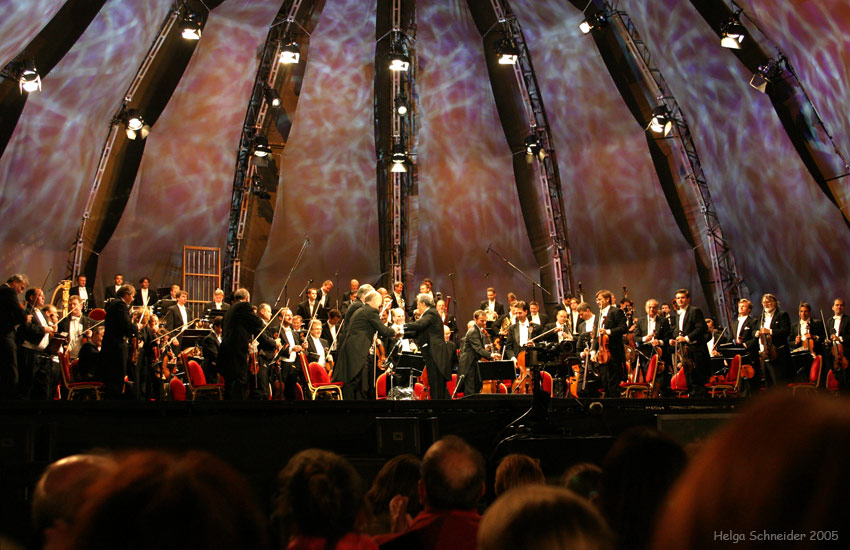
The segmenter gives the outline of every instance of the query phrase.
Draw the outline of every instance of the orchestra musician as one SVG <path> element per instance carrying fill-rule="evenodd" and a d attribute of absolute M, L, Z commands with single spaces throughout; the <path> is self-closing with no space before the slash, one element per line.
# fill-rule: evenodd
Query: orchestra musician
<path fill-rule="evenodd" d="M 688 289 L 678 289 L 675 294 L 677 310 L 672 323 L 672 338 L 670 342 L 671 347 L 677 343 L 688 345 L 690 354 L 694 363 L 693 372 L 686 368 L 685 375 L 690 395 L 694 397 L 704 397 L 707 393 L 704 385 L 708 382 L 710 371 L 710 359 L 705 345 L 708 335 L 704 317 L 701 309 L 690 305 L 690 295 Z"/>
<path fill-rule="evenodd" d="M 469 328 L 463 341 L 459 360 L 458 377 L 465 376 L 458 391 L 463 392 L 465 397 L 480 392 L 482 385 L 478 364 L 478 360 L 495 360 L 501 357 L 494 349 L 489 334 L 486 329 L 487 315 L 484 310 L 479 309 L 473 313 L 474 325 Z"/>
<path fill-rule="evenodd" d="M 340 332 L 337 338 L 337 349 L 341 350 L 346 338 L 351 325 L 350 321 L 356 311 L 364 305 L 363 300 L 367 294 L 375 290 L 370 284 L 364 284 L 357 289 L 354 299 L 346 309 L 343 320 L 340 327 Z M 352 284 L 357 283 L 357 280 L 353 279 Z M 377 304 L 379 308 L 382 301 Z"/>
<path fill-rule="evenodd" d="M 662 354 L 659 360 L 664 362 L 666 366 L 671 365 L 670 357 L 671 352 L 667 343 L 672 337 L 672 330 L 667 319 L 660 314 L 658 300 L 650 299 L 645 302 L 645 311 L 647 315 L 638 319 L 635 326 L 634 336 L 638 351 L 638 364 L 641 372 L 646 380 L 649 360 L 657 348 L 661 348 Z M 671 369 L 667 368 L 663 375 L 657 377 L 661 382 L 655 385 L 665 391 L 669 388 L 669 380 L 671 376 Z"/>
<path fill-rule="evenodd" d="M 447 380 L 451 378 L 452 373 L 457 373 L 459 356 L 458 355 L 458 348 L 456 343 L 452 339 L 452 334 L 450 328 L 443 324 L 444 340 L 445 342 L 444 347 L 446 364 L 448 365 L 448 376 Z"/>
<path fill-rule="evenodd" d="M 311 322 L 309 333 L 306 339 L 306 347 L 308 362 L 314 362 L 319 364 L 329 372 L 332 370 L 333 359 L 329 352 L 329 345 L 328 341 L 321 337 L 322 331 L 322 322 L 316 319 Z"/>
<path fill-rule="evenodd" d="M 844 300 L 840 298 L 836 298 L 833 303 L 832 309 L 834 316 L 828 320 L 826 328 L 830 344 L 842 344 L 843 352 L 844 357 L 850 360 L 850 317 L 845 312 L 845 304 Z M 835 374 L 841 385 L 842 391 L 850 387 L 850 368 L 841 370 L 834 366 L 834 361 L 832 352 L 826 355 L 829 367 L 835 370 Z"/>
<path fill-rule="evenodd" d="M 105 329 L 101 353 L 101 358 L 96 376 L 97 380 L 104 382 L 105 398 L 110 399 L 121 399 L 124 391 L 124 379 L 127 373 L 127 365 L 129 357 L 129 347 L 128 340 L 138 335 L 139 328 L 132 322 L 129 307 L 133 300 L 135 293 L 135 289 L 132 284 L 121 285 L 116 294 L 116 298 L 107 307 L 104 323 Z"/>
<path fill-rule="evenodd" d="M 737 302 L 738 315 L 733 326 L 730 330 L 730 337 L 735 344 L 745 346 L 746 352 L 742 358 L 742 364 L 748 364 L 753 367 L 754 375 L 751 379 L 746 379 L 742 381 L 740 392 L 742 396 L 751 396 L 760 388 L 763 376 L 759 358 L 759 343 L 758 338 L 759 320 L 751 316 L 753 304 L 750 300 L 743 298 Z"/>
<path fill-rule="evenodd" d="M 224 301 L 225 294 L 223 290 L 217 287 L 214 292 L 212 301 L 208 302 L 204 305 L 204 310 L 218 311 L 222 312 L 219 316 L 221 315 L 229 309 L 230 306 L 231 305 Z"/>
<path fill-rule="evenodd" d="M 296 327 L 295 322 L 296 318 L 300 320 L 300 316 L 293 316 L 290 308 L 284 308 L 281 313 L 281 322 L 279 336 L 281 347 L 279 354 L 280 375 L 284 384 L 284 398 L 288 400 L 296 400 L 296 385 L 299 381 L 303 381 L 303 375 L 301 371 L 301 364 L 297 354 L 303 351 L 302 337 L 299 332 L 300 326 Z M 305 399 L 309 399 L 309 392 L 303 391 Z M 302 392 L 304 387 L 302 382 Z"/>
<path fill-rule="evenodd" d="M 167 331 L 171 332 L 187 325 L 189 321 L 188 316 L 189 314 L 186 305 L 188 293 L 182 290 L 177 292 L 177 300 L 176 304 L 168 308 L 165 316 L 164 323 Z"/>
<path fill-rule="evenodd" d="M 159 300 L 155 292 L 150 289 L 150 279 L 147 277 L 142 277 L 139 282 L 139 288 L 134 298 L 133 306 L 151 307 Z"/>
<path fill-rule="evenodd" d="M 78 355 L 76 368 L 71 372 L 72 382 L 84 382 L 93 381 L 99 368 L 103 338 L 105 327 L 101 325 L 92 329 L 90 339 L 82 345 Z"/>
<path fill-rule="evenodd" d="M 78 275 L 77 280 L 77 284 L 71 287 L 69 291 L 70 296 L 76 295 L 80 297 L 83 309 L 83 313 L 87 313 L 93 309 L 98 307 L 97 304 L 96 298 L 91 287 L 87 285 L 87 279 L 86 275 Z"/>
<path fill-rule="evenodd" d="M 91 333 L 89 329 L 94 323 L 90 318 L 82 314 L 82 301 L 79 295 L 71 295 L 68 302 L 69 308 L 69 312 L 67 317 L 58 323 L 57 332 L 61 334 L 66 334 L 68 339 L 66 346 L 69 356 L 71 360 L 76 359 L 83 344 L 83 337 L 91 337 Z"/>
<path fill-rule="evenodd" d="M 710 357 L 722 357 L 721 353 L 717 348 L 722 344 L 726 344 L 732 341 L 730 339 L 727 335 L 721 328 L 715 326 L 713 318 L 707 317 L 705 319 L 709 337 L 706 345 Z"/>
<path fill-rule="evenodd" d="M 528 303 L 529 307 L 529 318 L 530 322 L 538 325 L 542 327 L 547 325 L 548 317 L 545 313 L 540 311 L 539 304 L 537 301 L 532 301 Z"/>
<path fill-rule="evenodd" d="M 28 276 L 21 274 L 15 274 L 10 277 L 0 287 L 0 400 L 10 400 L 16 397 L 16 392 L 19 380 L 18 346 L 16 336 L 16 328 L 29 322 L 17 294 L 23 293 L 28 284 Z"/>
<path fill-rule="evenodd" d="M 406 305 L 406 300 L 403 291 L 404 286 L 402 281 L 396 281 L 393 285 L 393 290 L 391 294 L 392 298 L 392 309 L 399 309 L 397 308 L 405 309 Z"/>
<path fill-rule="evenodd" d="M 105 303 L 109 303 L 110 301 L 118 298 L 117 293 L 123 284 L 124 279 L 122 274 L 119 273 L 114 275 L 114 285 L 107 285 L 105 292 Z"/>
<path fill-rule="evenodd" d="M 359 299 L 349 309 L 343 322 L 346 335 L 339 341 L 339 349 L 333 374 L 333 381 L 345 383 L 342 390 L 344 400 L 370 399 L 374 396 L 370 352 L 376 333 L 383 338 L 392 338 L 398 333 L 380 322 L 379 311 L 382 301 L 381 295 L 374 290 L 364 289 L 363 285 L 358 290 Z M 356 310 L 348 316 L 352 309 Z"/>
<path fill-rule="evenodd" d="M 443 323 L 435 307 L 435 303 L 430 294 L 422 293 L 416 297 L 417 309 L 419 316 L 418 320 L 404 325 L 404 337 L 414 335 L 414 340 L 425 361 L 425 366 L 430 386 L 431 399 L 444 399 L 448 398 L 446 382 L 452 377 L 446 359 Z"/>
<path fill-rule="evenodd" d="M 249 393 L 249 398 L 257 400 L 268 400 L 270 396 L 270 374 L 271 364 L 274 359 L 276 353 L 281 347 L 281 339 L 275 339 L 270 329 L 266 329 L 259 334 L 256 339 L 258 362 L 258 369 L 256 376 L 249 380 L 249 385 L 251 389 Z M 257 315 L 263 321 L 264 327 L 272 321 L 272 315 L 271 306 L 266 303 L 261 303 L 257 309 Z"/>
<path fill-rule="evenodd" d="M 507 340 L 503 349 L 504 358 L 515 360 L 524 347 L 528 344 L 530 339 L 540 332 L 541 327 L 530 322 L 528 318 L 529 308 L 527 303 L 523 301 L 515 301 L 512 307 L 516 321 L 509 327 Z"/>
<path fill-rule="evenodd" d="M 338 347 L 337 341 L 340 329 L 340 324 L 342 317 L 341 312 L 334 308 L 329 311 L 327 320 L 323 328 L 321 337 L 325 339 L 330 344 L 332 352 L 339 348 Z"/>
<path fill-rule="evenodd" d="M 608 346 L 610 353 L 609 361 L 600 365 L 601 382 L 608 398 L 619 398 L 619 385 L 625 374 L 625 349 L 623 337 L 628 331 L 626 317 L 623 311 L 613 305 L 614 295 L 610 290 L 601 290 L 596 293 L 596 303 L 600 310 L 598 322 L 595 327 L 593 349 L 598 353 L 599 349 L 600 337 L 603 332 L 608 336 Z"/>
<path fill-rule="evenodd" d="M 455 317 L 447 312 L 445 300 L 440 299 L 436 301 L 436 309 L 444 325 L 448 326 L 452 334 L 453 335 L 457 333 L 458 329 L 457 323 Z"/>
<path fill-rule="evenodd" d="M 248 365 L 247 361 L 251 340 L 264 329 L 262 320 L 256 315 L 250 302 L 250 294 L 247 289 L 241 288 L 233 294 L 233 303 L 225 314 L 222 323 L 222 341 L 219 349 L 218 366 L 225 380 L 225 399 L 242 400 L 247 399 Z"/>
<path fill-rule="evenodd" d="M 320 309 L 317 318 L 324 322 L 328 319 L 329 312 L 332 308 L 330 293 L 333 288 L 333 282 L 329 280 L 325 280 L 320 287 L 318 297 Z"/>
<path fill-rule="evenodd" d="M 487 299 L 481 302 L 479 306 L 479 309 L 495 313 L 495 316 L 491 316 L 491 318 L 500 317 L 504 314 L 504 306 L 496 300 L 496 292 L 493 287 L 489 287 L 486 291 Z"/>
<path fill-rule="evenodd" d="M 30 320 L 20 325 L 18 331 L 18 339 L 21 345 L 18 349 L 18 363 L 20 370 L 18 388 L 18 396 L 23 399 L 52 399 L 51 376 L 51 358 L 46 351 L 51 337 L 55 332 L 42 310 L 45 298 L 42 288 L 28 288 L 25 294 L 26 307 L 24 312 Z"/>
<path fill-rule="evenodd" d="M 439 298 L 440 294 L 433 289 L 433 282 L 431 278 L 425 277 L 422 282 L 422 285 L 420 285 L 420 293 L 430 294 L 434 303 Z M 424 285 L 424 289 L 421 287 Z"/>
<path fill-rule="evenodd" d="M 302 320 L 308 320 L 318 316 L 321 306 L 318 297 L 318 290 L 315 288 L 309 288 L 307 292 L 307 299 L 299 304 L 295 314 L 301 316 Z"/>
<path fill-rule="evenodd" d="M 157 302 L 156 306 L 157 305 L 163 313 L 163 316 L 169 308 L 177 304 L 178 298 L 177 298 L 180 291 L 181 290 L 179 285 L 173 284 L 175 285 L 171 285 L 170 292 L 169 296 Z"/>
<path fill-rule="evenodd" d="M 139 357 L 140 394 L 143 399 L 161 399 L 163 382 L 165 381 L 157 360 L 157 349 L 159 350 L 160 366 L 163 356 L 166 342 L 164 338 L 160 338 L 160 326 L 158 316 L 151 314 L 147 322 L 140 332 L 139 337 L 142 347 Z"/>
<path fill-rule="evenodd" d="M 207 383 L 217 383 L 218 379 L 218 368 L 217 361 L 222 338 L 222 316 L 217 316 L 212 320 L 210 332 L 204 336 L 201 340 L 200 346 L 202 351 L 203 360 L 202 367 Z"/>
<path fill-rule="evenodd" d="M 573 332 L 569 322 L 568 312 L 564 309 L 557 309 L 555 322 L 548 324 L 543 327 L 543 332 L 550 332 L 546 337 L 548 341 L 559 343 L 568 340 L 574 340 Z"/>
<path fill-rule="evenodd" d="M 814 354 L 823 356 L 826 352 L 825 346 L 826 334 L 824 326 L 820 319 L 814 319 L 811 315 L 811 308 L 810 304 L 806 302 L 802 302 L 799 306 L 798 312 L 799 320 L 793 323 L 789 339 L 789 345 L 793 348 L 807 347 L 808 342 L 811 341 L 814 349 Z"/>
<path fill-rule="evenodd" d="M 760 338 L 759 345 L 760 354 L 766 352 L 766 344 L 772 345 L 776 351 L 776 360 L 764 360 L 765 370 L 764 374 L 766 387 L 783 386 L 793 379 L 790 353 L 787 340 L 790 334 L 791 326 L 789 315 L 779 309 L 780 302 L 773 294 L 766 293 L 762 299 L 763 311 L 758 335 L 770 336 L 770 340 Z"/>

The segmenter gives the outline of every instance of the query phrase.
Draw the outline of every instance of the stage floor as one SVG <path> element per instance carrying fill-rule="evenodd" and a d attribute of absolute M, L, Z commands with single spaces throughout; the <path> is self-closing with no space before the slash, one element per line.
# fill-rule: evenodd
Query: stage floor
<path fill-rule="evenodd" d="M 736 399 L 552 399 L 545 408 L 514 422 L 531 409 L 532 397 L 509 395 L 479 395 L 452 401 L 274 402 L 232 402 L 210 401 L 182 402 L 12 402 L 0 404 L 0 532 L 14 533 L 25 519 L 30 490 L 45 466 L 60 457 L 93 449 L 113 450 L 143 448 L 176 450 L 201 449 L 219 456 L 247 476 L 265 503 L 269 501 L 275 475 L 297 451 L 318 446 L 348 457 L 368 484 L 388 457 L 407 452 L 421 455 L 434 440 L 449 434 L 458 435 L 480 450 L 491 465 L 510 452 L 524 452 L 540 458 L 546 476 L 555 478 L 568 466 L 580 461 L 600 462 L 618 434 L 634 426 L 656 426 L 684 444 L 699 440 L 731 417 L 744 402 Z"/>

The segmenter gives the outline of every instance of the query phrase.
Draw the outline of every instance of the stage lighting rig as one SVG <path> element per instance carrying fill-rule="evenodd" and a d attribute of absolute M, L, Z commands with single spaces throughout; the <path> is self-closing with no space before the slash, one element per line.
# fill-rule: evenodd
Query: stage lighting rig
<path fill-rule="evenodd" d="M 130 140 L 134 140 L 138 137 L 144 139 L 150 134 L 150 126 L 145 123 L 139 111 L 135 109 L 131 109 L 125 110 L 119 116 L 119 120 L 125 124 L 125 133 Z"/>
<path fill-rule="evenodd" d="M 538 135 L 534 133 L 525 138 L 526 161 L 529 163 L 533 162 L 534 157 L 538 157 L 541 161 L 545 158 L 546 154 L 543 144 Z"/>
<path fill-rule="evenodd" d="M 254 148 L 253 151 L 253 155 L 260 158 L 263 158 L 271 154 L 272 152 L 266 137 L 261 135 L 254 136 L 253 144 Z"/>
<path fill-rule="evenodd" d="M 583 34 L 588 34 L 593 30 L 597 30 L 605 27 L 608 23 L 608 18 L 606 14 L 602 12 L 597 12 L 590 15 L 580 23 L 579 28 Z"/>
<path fill-rule="evenodd" d="M 395 103 L 395 108 L 398 115 L 403 116 L 407 114 L 409 110 L 408 102 L 405 95 L 401 95 L 396 98 Z"/>
<path fill-rule="evenodd" d="M 520 54 L 519 50 L 512 40 L 508 38 L 503 38 L 497 43 L 496 52 L 498 59 L 498 63 L 504 65 L 515 65 L 517 62 Z"/>
<path fill-rule="evenodd" d="M 297 64 L 300 60 L 300 50 L 298 45 L 295 41 L 285 40 L 285 44 L 281 47 L 279 59 L 279 64 Z"/>
<path fill-rule="evenodd" d="M 739 10 L 732 15 L 721 28 L 721 46 L 725 48 L 734 49 L 740 49 L 746 34 L 746 31 L 740 21 L 740 15 L 741 11 Z"/>
<path fill-rule="evenodd" d="M 673 119 L 666 105 L 659 105 L 653 109 L 651 118 L 648 127 L 653 133 L 662 134 L 666 137 L 671 132 L 673 125 Z"/>
<path fill-rule="evenodd" d="M 271 107 L 276 108 L 281 105 L 281 100 L 279 95 L 277 91 L 273 88 L 265 83 L 263 91 L 265 98 L 267 102 Z"/>
<path fill-rule="evenodd" d="M 786 58 L 781 56 L 778 58 L 770 59 L 765 63 L 758 67 L 757 71 L 753 74 L 749 82 L 750 86 L 762 93 L 766 93 L 767 86 L 778 79 L 782 73 L 782 65 Z"/>
<path fill-rule="evenodd" d="M 397 140 L 392 149 L 391 161 L 392 161 L 391 173 L 407 173 L 406 164 L 409 159 L 407 150 L 401 142 Z"/>
<path fill-rule="evenodd" d="M 183 39 L 196 41 L 201 39 L 202 25 L 201 17 L 196 13 L 187 9 L 184 14 L 181 24 L 181 35 Z"/>
<path fill-rule="evenodd" d="M 403 53 L 394 49 L 389 54 L 390 65 L 389 63 L 389 70 L 394 71 L 404 72 L 408 71 L 410 63 L 409 61 L 409 57 Z"/>
<path fill-rule="evenodd" d="M 41 79 L 39 74 L 32 59 L 27 59 L 26 61 L 11 63 L 4 72 L 4 76 L 18 80 L 20 93 L 31 93 L 37 91 L 41 91 L 42 87 Z"/>

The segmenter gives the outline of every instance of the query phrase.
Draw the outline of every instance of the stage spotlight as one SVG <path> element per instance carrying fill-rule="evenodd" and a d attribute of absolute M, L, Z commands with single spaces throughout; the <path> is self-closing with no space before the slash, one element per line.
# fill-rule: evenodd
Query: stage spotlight
<path fill-rule="evenodd" d="M 259 176 L 254 176 L 252 180 L 251 193 L 261 199 L 267 200 L 271 199 L 271 195 L 265 187 L 262 182 Z"/>
<path fill-rule="evenodd" d="M 267 139 L 265 136 L 257 135 L 254 139 L 254 148 L 253 155 L 260 158 L 263 158 L 267 156 L 272 152 Z"/>
<path fill-rule="evenodd" d="M 391 159 L 392 162 L 391 173 L 407 173 L 406 165 L 408 159 L 408 154 L 404 146 L 401 142 L 397 142 L 393 145 Z"/>
<path fill-rule="evenodd" d="M 395 105 L 396 111 L 398 115 L 402 116 L 406 115 L 409 109 L 406 97 L 403 94 L 395 99 Z"/>
<path fill-rule="evenodd" d="M 199 15 L 191 11 L 187 10 L 184 15 L 181 25 L 181 34 L 184 39 L 189 40 L 198 40 L 201 38 L 202 28 L 202 23 Z"/>
<path fill-rule="evenodd" d="M 764 64 L 760 66 L 752 76 L 749 82 L 750 86 L 762 93 L 766 93 L 767 86 L 780 76 L 781 72 L 780 60 L 776 59 L 770 59 Z"/>
<path fill-rule="evenodd" d="M 266 84 L 264 87 L 264 95 L 266 100 L 268 104 L 274 108 L 278 108 L 281 104 L 281 100 L 278 93 L 275 89 L 271 87 Z"/>
<path fill-rule="evenodd" d="M 583 34 L 588 34 L 593 30 L 600 29 L 607 25 L 608 21 L 607 16 L 600 11 L 589 16 L 579 24 L 579 28 Z"/>
<path fill-rule="evenodd" d="M 506 38 L 499 41 L 496 50 L 498 58 L 498 63 L 505 65 L 513 65 L 517 63 L 520 52 L 512 40 Z"/>
<path fill-rule="evenodd" d="M 651 119 L 648 127 L 653 133 L 662 134 L 666 137 L 672 129 L 673 125 L 673 120 L 666 105 L 661 105 L 653 109 Z"/>
<path fill-rule="evenodd" d="M 392 51 L 389 56 L 390 62 L 389 69 L 392 71 L 399 71 L 404 72 L 408 71 L 409 67 L 409 58 L 405 54 L 398 52 Z"/>
<path fill-rule="evenodd" d="M 281 48 L 279 60 L 280 64 L 297 64 L 300 60 L 300 50 L 298 45 L 295 41 L 290 41 Z"/>
<path fill-rule="evenodd" d="M 725 48 L 734 49 L 740 49 L 745 36 L 746 30 L 741 24 L 739 18 L 740 11 L 729 18 L 729 20 L 721 27 L 721 46 Z"/>
<path fill-rule="evenodd" d="M 526 159 L 528 163 L 532 162 L 535 156 L 539 158 L 542 161 L 545 157 L 545 150 L 542 142 L 536 134 L 532 134 L 525 138 Z"/>
<path fill-rule="evenodd" d="M 22 94 L 25 92 L 29 93 L 42 90 L 41 78 L 34 65 L 34 61 L 30 60 L 23 65 L 19 79 L 19 87 Z"/>
<path fill-rule="evenodd" d="M 138 110 L 134 109 L 130 109 L 124 113 L 123 119 L 126 126 L 126 134 L 129 139 L 134 140 L 138 137 L 145 139 L 149 134 L 150 130 L 150 126 L 146 124 Z"/>

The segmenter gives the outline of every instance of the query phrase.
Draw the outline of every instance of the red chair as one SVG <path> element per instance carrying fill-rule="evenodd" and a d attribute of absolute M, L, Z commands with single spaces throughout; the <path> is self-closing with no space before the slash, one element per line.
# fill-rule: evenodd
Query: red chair
<path fill-rule="evenodd" d="M 833 371 L 830 369 L 827 374 L 826 381 L 826 391 L 832 393 L 833 395 L 837 395 L 840 387 L 839 383 Z"/>
<path fill-rule="evenodd" d="M 105 309 L 101 308 L 94 308 L 89 312 L 88 316 L 91 320 L 96 321 L 102 321 L 105 319 L 106 313 Z"/>
<path fill-rule="evenodd" d="M 387 399 L 388 391 L 388 378 L 387 373 L 383 373 L 377 378 L 376 385 L 376 399 L 381 400 Z"/>
<path fill-rule="evenodd" d="M 455 373 L 453 373 L 450 380 L 446 382 L 448 394 L 451 396 L 454 394 L 454 399 L 458 399 L 464 396 L 464 392 L 458 391 L 455 395 L 454 393 L 457 386 L 457 381 L 458 375 Z"/>
<path fill-rule="evenodd" d="M 201 394 L 211 394 L 219 400 L 223 400 L 223 383 L 215 384 L 207 384 L 205 378 L 201 365 L 196 360 L 189 360 L 187 363 L 187 369 L 189 384 L 189 399 L 194 400 Z"/>
<path fill-rule="evenodd" d="M 656 392 L 655 386 L 657 371 L 658 355 L 653 354 L 648 366 L 646 376 L 647 382 L 624 382 L 620 384 L 621 393 L 623 397 L 627 398 L 639 396 L 645 398 L 654 396 Z M 635 373 L 640 372 L 640 369 L 635 369 Z M 639 376 L 636 373 L 635 379 Z"/>
<path fill-rule="evenodd" d="M 101 400 L 104 386 L 102 382 L 89 381 L 81 382 L 72 382 L 70 359 L 67 352 L 59 354 L 63 385 L 67 391 L 67 400 L 73 400 L 75 393 L 92 392 L 95 400 Z M 75 360 L 73 366 L 76 366 L 77 360 Z"/>
<path fill-rule="evenodd" d="M 169 388 L 172 401 L 185 401 L 187 392 L 185 386 L 181 380 L 173 376 L 169 382 Z"/>
<path fill-rule="evenodd" d="M 704 386 L 708 389 L 710 397 L 728 397 L 737 395 L 740 389 L 740 385 L 742 376 L 741 362 L 742 360 L 740 355 L 735 355 L 732 361 L 726 376 L 723 381 L 709 383 Z"/>
<path fill-rule="evenodd" d="M 789 383 L 788 385 L 792 390 L 792 394 L 795 395 L 797 390 L 816 391 L 818 388 L 820 378 L 822 359 L 820 355 L 817 355 L 814 359 L 810 368 L 809 382 Z"/>
<path fill-rule="evenodd" d="M 684 397 L 688 395 L 688 390 L 687 383 L 685 375 L 685 369 L 681 368 L 676 374 L 674 374 L 671 380 L 671 390 L 679 397 Z"/>
<path fill-rule="evenodd" d="M 312 400 L 316 400 L 318 394 L 322 394 L 333 400 L 342 400 L 342 390 L 343 382 L 332 382 L 325 368 L 314 362 L 307 364 L 306 360 L 302 360 L 302 369 L 307 386 Z"/>
<path fill-rule="evenodd" d="M 553 378 L 552 378 L 551 374 L 545 371 L 541 372 L 542 381 L 541 385 L 543 390 L 551 395 L 552 395 Z"/>

